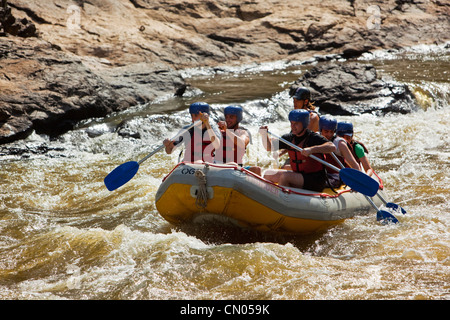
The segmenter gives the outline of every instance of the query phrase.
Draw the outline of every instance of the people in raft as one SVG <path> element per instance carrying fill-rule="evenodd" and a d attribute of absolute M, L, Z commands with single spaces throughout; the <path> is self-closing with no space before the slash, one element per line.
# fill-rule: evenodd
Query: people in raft
<path fill-rule="evenodd" d="M 347 143 L 348 147 L 352 154 L 354 158 L 358 163 L 361 168 L 367 175 L 372 176 L 374 172 L 366 155 L 368 151 L 364 144 L 354 139 L 354 135 L 353 124 L 347 121 L 337 123 L 336 135 L 343 138 Z"/>
<path fill-rule="evenodd" d="M 299 87 L 294 89 L 293 93 L 289 93 L 292 95 L 293 99 L 294 110 L 299 109 L 303 109 L 309 112 L 310 119 L 308 127 L 311 131 L 315 132 L 319 132 L 319 122 L 320 117 L 316 110 L 315 112 L 315 107 L 311 101 L 311 93 L 309 89 L 305 87 Z M 290 169 L 290 161 L 288 158 L 282 166 L 283 169 Z M 286 150 L 280 150 L 279 157 L 284 155 L 286 152 Z"/>
<path fill-rule="evenodd" d="M 318 132 L 319 130 L 319 114 L 315 111 L 315 107 L 311 101 L 311 93 L 309 89 L 305 87 L 300 87 L 295 90 L 293 95 L 293 99 L 294 109 L 304 109 L 308 111 L 310 116 L 310 121 L 308 127 L 311 131 Z"/>
<path fill-rule="evenodd" d="M 335 157 L 330 153 L 324 155 L 327 162 L 341 169 L 341 165 L 355 169 L 360 171 L 360 167 L 358 163 L 355 159 L 346 141 L 343 137 L 336 135 L 337 126 L 338 124 L 337 119 L 329 115 L 321 115 L 319 122 L 319 133 L 335 145 L 336 149 L 334 153 Z M 338 172 L 328 167 L 326 168 L 327 174 L 327 186 L 335 188 L 339 187 L 342 183 Z"/>
<path fill-rule="evenodd" d="M 247 147 L 250 141 L 250 136 L 248 130 L 240 126 L 240 123 L 243 119 L 243 110 L 241 106 L 229 105 L 224 110 L 225 121 L 219 121 L 218 126 L 221 132 L 221 147 L 216 151 L 215 160 L 219 163 L 227 163 L 234 162 L 241 166 L 243 165 L 243 159 Z"/>
<path fill-rule="evenodd" d="M 209 104 L 202 102 L 195 102 L 190 105 L 189 110 L 191 117 L 193 123 L 199 120 L 203 121 L 201 126 L 195 126 L 179 137 L 176 141 L 172 141 L 166 138 L 163 142 L 167 154 L 171 154 L 176 147 L 182 142 L 184 143 L 185 147 L 184 157 L 182 161 L 189 162 L 214 162 L 215 150 L 220 149 L 220 133 L 217 127 L 209 122 L 210 108 Z"/>
<path fill-rule="evenodd" d="M 240 123 L 243 119 L 243 107 L 231 105 L 226 107 L 224 110 L 225 121 L 219 121 L 218 126 L 222 134 L 221 147 L 216 151 L 215 160 L 216 163 L 223 163 L 236 164 L 243 167 L 243 159 L 247 147 L 251 140 L 250 134 L 248 130 L 240 125 Z M 256 166 L 245 166 L 246 169 L 255 173 L 261 176 L 261 168 Z"/>
<path fill-rule="evenodd" d="M 326 180 L 326 175 L 323 164 L 308 156 L 312 154 L 319 158 L 324 159 L 323 153 L 328 153 L 337 151 L 334 144 L 316 132 L 311 131 L 308 127 L 310 120 L 310 114 L 307 110 L 301 109 L 294 109 L 289 114 L 289 119 L 291 127 L 291 132 L 282 136 L 282 138 L 293 143 L 304 150 L 301 152 L 292 148 L 283 142 L 276 139 L 268 139 L 268 126 L 261 126 L 260 131 L 263 141 L 263 145 L 267 151 L 271 151 L 278 145 L 278 149 L 287 149 L 289 156 L 292 170 L 276 169 L 268 169 L 264 174 L 264 178 L 283 186 L 301 188 L 321 192 L 325 186 Z"/>

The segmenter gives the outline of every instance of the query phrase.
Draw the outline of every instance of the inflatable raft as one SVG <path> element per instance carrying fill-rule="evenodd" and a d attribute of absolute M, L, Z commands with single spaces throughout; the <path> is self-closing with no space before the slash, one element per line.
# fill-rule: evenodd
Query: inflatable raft
<path fill-rule="evenodd" d="M 164 178 L 156 194 L 155 200 L 157 209 L 161 216 L 172 224 L 193 223 L 199 223 L 209 221 L 231 223 L 243 228 L 280 233 L 311 233 L 321 231 L 338 224 L 349 218 L 375 210 L 363 194 L 353 191 L 345 185 L 336 190 L 326 189 L 321 193 L 300 189 L 279 186 L 241 167 L 232 165 L 204 163 L 180 163 Z M 377 195 L 372 199 L 377 206 L 383 204 Z M 384 197 L 381 179 L 379 192 Z"/>

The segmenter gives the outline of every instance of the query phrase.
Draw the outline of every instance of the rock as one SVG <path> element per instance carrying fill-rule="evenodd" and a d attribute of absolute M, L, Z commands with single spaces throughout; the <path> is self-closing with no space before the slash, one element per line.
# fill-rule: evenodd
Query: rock
<path fill-rule="evenodd" d="M 157 66 L 146 63 L 138 63 L 124 67 L 120 67 L 109 69 L 105 69 L 98 73 L 113 87 L 116 93 L 123 97 L 129 97 L 128 101 L 130 105 L 144 104 L 150 102 L 157 97 L 169 94 L 174 95 L 182 86 L 186 86 L 185 82 L 178 72 L 167 66 Z"/>
<path fill-rule="evenodd" d="M 131 125 L 130 125 L 128 121 L 121 121 L 123 122 L 119 123 L 115 131 L 116 131 L 118 135 L 123 137 L 126 138 L 140 139 L 141 138 L 141 134 Z"/>
<path fill-rule="evenodd" d="M 419 107 L 416 102 L 414 96 L 410 91 L 407 85 L 391 81 L 385 81 L 377 77 L 376 69 L 373 65 L 354 62 L 337 63 L 335 62 L 329 62 L 320 64 L 314 67 L 307 72 L 292 85 L 290 89 L 291 95 L 300 85 L 311 89 L 312 99 L 316 106 L 320 107 L 320 112 L 335 115 L 355 115 L 365 113 L 385 114 L 394 112 L 397 113 L 407 113 L 418 110 Z"/>
<path fill-rule="evenodd" d="M 441 43 L 449 40 L 449 25 L 450 3 L 443 1 L 404 1 L 342 0 L 304 1 L 290 0 L 282 1 L 260 0 L 256 1 L 224 0 L 191 0 L 187 1 L 171 0 L 154 1 L 144 0 L 118 0 L 84 1 L 61 0 L 53 1 L 27 0 L 8 0 L 16 17 L 29 19 L 36 23 L 41 38 L 81 57 L 94 57 L 107 59 L 111 66 L 125 66 L 142 62 L 168 66 L 176 70 L 186 68 L 249 63 L 287 59 L 306 59 L 315 53 L 355 55 L 367 50 L 404 47 L 424 43 Z"/>
<path fill-rule="evenodd" d="M 449 40 L 449 25 L 450 3 L 446 1 L 403 1 L 395 0 L 383 1 L 361 0 L 287 1 L 193 0 L 186 1 L 170 0 L 153 1 L 145 0 L 112 0 L 90 1 L 56 0 L 52 1 L 30 0 L 7 0 L 9 6 L 1 10 L 0 51 L 0 144 L 21 138 L 33 131 L 56 135 L 72 128 L 77 121 L 91 117 L 97 117 L 125 109 L 136 104 L 149 102 L 164 95 L 184 95 L 186 86 L 178 71 L 187 68 L 232 65 L 287 59 L 292 60 L 307 60 L 318 54 L 323 56 L 338 55 L 349 58 L 355 57 L 369 50 L 404 47 L 420 44 L 444 43 Z M 386 110 L 404 110 L 402 106 L 379 93 L 386 101 Z M 409 95 L 406 89 L 386 86 L 384 90 L 402 96 Z M 342 108 L 341 112 L 353 112 L 352 106 L 341 103 L 334 110 Z M 328 107 L 324 102 L 323 111 Z"/>
<path fill-rule="evenodd" d="M 14 17 L 12 13 L 11 8 L 7 7 L 0 7 L 0 30 L 3 29 L 3 32 L 13 35 L 21 37 L 37 37 L 37 31 L 35 25 L 30 21 L 26 18 L 21 18 L 23 19 L 18 20 Z"/>
<path fill-rule="evenodd" d="M 82 60 L 72 54 L 64 52 L 42 39 L 22 40 L 7 37 L 0 44 L 0 57 L 2 57 L 0 85 L 0 143 L 4 143 L 25 137 L 33 131 L 53 136 L 59 135 L 73 128 L 78 121 L 95 117 L 102 117 L 116 111 L 124 110 L 131 106 L 148 102 L 164 94 L 173 93 L 184 82 L 179 74 L 167 67 L 155 71 L 154 66 L 143 63 L 131 65 L 126 68 L 102 69 L 89 68 Z"/>

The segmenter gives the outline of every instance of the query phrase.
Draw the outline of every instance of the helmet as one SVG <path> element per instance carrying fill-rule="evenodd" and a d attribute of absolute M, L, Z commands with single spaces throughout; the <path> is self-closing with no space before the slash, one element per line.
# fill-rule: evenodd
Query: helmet
<path fill-rule="evenodd" d="M 311 96 L 310 90 L 304 87 L 301 87 L 297 88 L 293 96 L 293 98 L 294 98 L 298 100 L 310 100 Z"/>
<path fill-rule="evenodd" d="M 344 122 L 339 122 L 337 125 L 336 134 L 340 136 L 346 135 L 351 136 L 353 136 L 353 125 L 352 123 L 347 121 L 342 121 Z"/>
<path fill-rule="evenodd" d="M 224 113 L 225 115 L 232 114 L 237 116 L 237 123 L 241 122 L 243 118 L 243 110 L 240 106 L 230 105 L 231 106 L 227 106 L 224 110 Z"/>
<path fill-rule="evenodd" d="M 336 131 L 337 125 L 337 121 L 334 117 L 326 115 L 325 116 L 321 116 L 319 120 L 319 133 L 323 129 L 327 130 L 331 130 Z"/>
<path fill-rule="evenodd" d="M 194 102 L 196 103 L 192 103 L 189 108 L 189 113 L 192 114 L 198 114 L 199 112 L 206 113 L 210 113 L 210 105 L 204 102 Z"/>
<path fill-rule="evenodd" d="M 307 128 L 309 124 L 310 119 L 310 115 L 308 111 L 303 109 L 293 109 L 289 114 L 289 121 L 293 121 L 300 122 L 302 123 L 304 128 Z"/>

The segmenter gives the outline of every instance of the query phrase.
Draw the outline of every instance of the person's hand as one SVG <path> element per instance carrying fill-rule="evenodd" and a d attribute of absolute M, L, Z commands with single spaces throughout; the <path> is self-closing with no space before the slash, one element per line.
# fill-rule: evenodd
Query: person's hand
<path fill-rule="evenodd" d="M 200 121 L 201 119 L 202 123 L 207 124 L 209 124 L 209 115 L 210 114 L 206 113 L 199 112 L 200 116 Z"/>
<path fill-rule="evenodd" d="M 219 121 L 218 124 L 219 129 L 223 131 L 225 131 L 227 129 L 227 125 L 225 121 Z"/>
<path fill-rule="evenodd" d="M 307 157 L 311 155 L 312 153 L 312 152 L 311 148 L 304 148 L 302 152 L 301 151 L 302 155 L 303 155 Z"/>
<path fill-rule="evenodd" d="M 163 144 L 166 148 L 167 147 L 174 142 L 169 139 L 165 139 L 163 140 Z"/>

